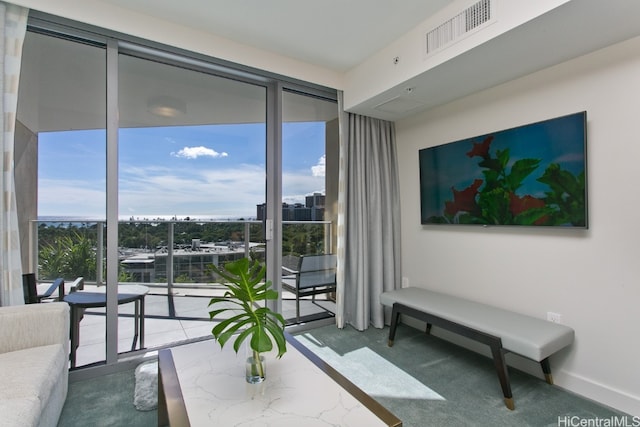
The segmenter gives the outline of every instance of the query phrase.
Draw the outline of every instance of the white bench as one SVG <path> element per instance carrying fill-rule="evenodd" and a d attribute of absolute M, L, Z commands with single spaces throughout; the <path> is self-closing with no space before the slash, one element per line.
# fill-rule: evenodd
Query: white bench
<path fill-rule="evenodd" d="M 566 326 L 461 298 L 421 288 L 409 287 L 382 293 L 380 297 L 380 303 L 393 308 L 389 338 L 389 346 L 393 345 L 396 329 L 401 314 L 427 322 L 427 334 L 432 324 L 480 342 L 489 345 L 503 392 L 506 406 L 510 409 L 515 409 L 504 354 L 509 351 L 540 363 L 547 382 L 553 384 L 549 360 L 549 356 L 572 343 L 574 339 L 574 330 Z"/>

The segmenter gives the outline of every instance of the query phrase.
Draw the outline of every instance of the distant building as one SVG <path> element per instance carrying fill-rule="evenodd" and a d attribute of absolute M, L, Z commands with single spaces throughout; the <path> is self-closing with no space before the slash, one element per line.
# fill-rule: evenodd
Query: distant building
<path fill-rule="evenodd" d="M 313 195 L 307 196 L 306 195 L 305 202 L 305 206 L 309 208 L 315 207 L 320 208 L 324 208 L 325 204 L 325 195 L 324 195 L 320 193 L 314 193 Z"/>
<path fill-rule="evenodd" d="M 319 193 L 315 193 L 312 195 L 306 196 L 304 205 L 300 203 L 290 204 L 286 203 L 282 203 L 282 221 L 324 221 L 325 203 L 325 195 Z M 257 220 L 261 220 L 265 219 L 265 212 L 266 204 L 257 204 L 257 210 L 256 214 Z"/>
<path fill-rule="evenodd" d="M 201 283 L 208 283 L 214 280 L 207 267 L 211 264 L 219 266 L 221 262 L 233 261 L 245 257 L 245 248 L 243 242 L 226 242 L 217 244 L 202 242 L 198 239 L 193 239 L 190 247 L 177 248 L 173 249 L 173 278 L 187 278 L 190 282 Z M 138 253 L 124 256 L 120 263 L 125 273 L 129 274 L 132 281 L 146 283 L 167 282 L 167 262 L 169 253 L 167 248 L 163 247 L 152 253 Z M 250 243 L 251 250 L 255 253 L 265 251 L 260 243 Z"/>

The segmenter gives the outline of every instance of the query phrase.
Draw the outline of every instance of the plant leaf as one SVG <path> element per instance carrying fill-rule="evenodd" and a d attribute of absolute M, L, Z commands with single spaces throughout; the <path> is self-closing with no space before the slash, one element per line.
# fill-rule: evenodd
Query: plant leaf
<path fill-rule="evenodd" d="M 510 175 L 506 179 L 507 189 L 515 193 L 517 189 L 521 186 L 524 179 L 537 169 L 540 163 L 541 159 L 520 159 L 513 164 Z"/>
<path fill-rule="evenodd" d="M 246 258 L 227 263 L 220 267 L 212 265 L 207 268 L 221 277 L 220 281 L 227 289 L 223 297 L 212 297 L 209 306 L 225 303 L 236 307 L 223 307 L 210 311 L 210 318 L 215 321 L 221 314 L 230 310 L 239 314 L 222 320 L 212 329 L 212 333 L 222 347 L 232 336 L 236 336 L 233 346 L 236 353 L 246 338 L 250 337 L 249 345 L 254 352 L 262 353 L 271 350 L 275 343 L 278 349 L 278 358 L 286 352 L 286 340 L 284 336 L 284 328 L 286 324 L 283 316 L 258 303 L 261 301 L 278 299 L 279 294 L 271 288 L 273 282 L 264 280 L 266 272 L 266 267 L 258 261 L 251 262 Z"/>

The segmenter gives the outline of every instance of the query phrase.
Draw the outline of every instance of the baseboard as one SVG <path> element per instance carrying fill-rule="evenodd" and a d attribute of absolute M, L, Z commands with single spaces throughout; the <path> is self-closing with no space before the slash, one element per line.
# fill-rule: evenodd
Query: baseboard
<path fill-rule="evenodd" d="M 596 402 L 626 413 L 636 418 L 635 422 L 629 425 L 640 425 L 640 396 L 636 396 L 597 382 L 579 375 L 560 370 L 554 373 L 555 384 L 564 389 Z"/>
<path fill-rule="evenodd" d="M 552 360 L 552 370 L 555 385 L 572 393 L 635 417 L 631 425 L 640 425 L 640 396 L 631 394 L 594 381 L 578 374 L 567 372 L 561 369 L 554 369 Z M 432 334 L 437 337 L 491 358 L 490 351 L 487 346 L 448 331 L 440 329 L 434 327 Z M 523 357 L 509 353 L 505 356 L 509 367 L 515 368 L 542 379 L 544 378 L 539 364 Z M 407 317 L 403 317 L 402 324 L 424 331 L 426 323 Z"/>

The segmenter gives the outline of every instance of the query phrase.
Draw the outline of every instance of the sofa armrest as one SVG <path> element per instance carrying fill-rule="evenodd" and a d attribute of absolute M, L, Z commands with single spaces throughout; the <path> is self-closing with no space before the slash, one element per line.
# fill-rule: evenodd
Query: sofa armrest
<path fill-rule="evenodd" d="M 45 303 L 14 306 L 0 307 L 0 353 L 4 353 L 39 346 L 60 343 L 67 354 L 69 350 L 69 305 L 64 302 Z"/>

